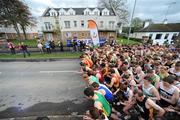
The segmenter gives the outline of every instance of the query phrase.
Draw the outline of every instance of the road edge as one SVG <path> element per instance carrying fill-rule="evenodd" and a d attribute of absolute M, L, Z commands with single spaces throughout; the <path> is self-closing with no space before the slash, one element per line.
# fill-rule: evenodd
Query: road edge
<path fill-rule="evenodd" d="M 79 58 L 44 58 L 40 59 L 42 58 L 38 59 L 25 59 L 27 58 L 23 59 L 24 58 L 20 59 L 0 59 L 0 62 L 47 62 L 58 61 L 71 60 L 79 60 Z"/>
<path fill-rule="evenodd" d="M 23 117 L 10 118 L 6 118 L 0 119 L 1 120 L 37 120 L 38 117 L 48 117 L 49 119 L 50 120 L 61 120 L 63 118 L 64 119 L 65 118 L 69 120 L 70 119 L 71 120 L 71 118 L 81 118 L 84 116 L 82 115 L 54 115 L 52 116 L 37 116 Z"/>

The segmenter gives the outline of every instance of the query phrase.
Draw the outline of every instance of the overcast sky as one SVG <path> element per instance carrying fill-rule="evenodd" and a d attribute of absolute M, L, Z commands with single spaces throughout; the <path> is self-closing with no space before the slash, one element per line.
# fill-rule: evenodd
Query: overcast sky
<path fill-rule="evenodd" d="M 172 22 L 179 22 L 180 24 L 180 0 L 137 0 L 136 8 L 135 12 L 134 17 L 139 17 L 142 19 L 151 19 L 155 22 L 161 22 L 165 19 L 165 15 L 167 12 L 168 10 L 167 18 L 169 23 Z M 42 14 L 48 6 L 49 7 L 57 7 L 55 8 L 64 7 L 96 7 L 98 2 L 98 0 L 23 0 L 30 8 L 31 11 L 33 15 L 37 17 L 42 15 Z M 135 0 L 127 0 L 127 1 L 126 5 L 130 13 L 132 12 L 133 6 Z M 169 6 L 169 10 L 168 8 Z"/>

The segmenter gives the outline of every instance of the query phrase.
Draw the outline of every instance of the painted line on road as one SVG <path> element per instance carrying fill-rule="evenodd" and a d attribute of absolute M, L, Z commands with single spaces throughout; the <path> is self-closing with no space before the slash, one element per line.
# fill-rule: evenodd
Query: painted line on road
<path fill-rule="evenodd" d="M 40 71 L 40 73 L 81 73 L 83 72 L 75 71 Z"/>

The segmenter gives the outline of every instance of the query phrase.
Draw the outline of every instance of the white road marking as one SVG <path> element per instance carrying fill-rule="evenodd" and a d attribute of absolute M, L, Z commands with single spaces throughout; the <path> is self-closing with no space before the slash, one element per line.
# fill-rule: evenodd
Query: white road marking
<path fill-rule="evenodd" d="M 83 72 L 75 71 L 40 71 L 40 73 L 81 73 Z"/>

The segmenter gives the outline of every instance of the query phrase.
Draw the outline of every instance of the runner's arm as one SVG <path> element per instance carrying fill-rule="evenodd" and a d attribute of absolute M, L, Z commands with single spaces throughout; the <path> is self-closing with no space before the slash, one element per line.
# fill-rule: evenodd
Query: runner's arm
<path fill-rule="evenodd" d="M 162 108 L 153 101 L 151 99 L 147 99 L 147 104 L 150 109 L 151 107 L 156 110 L 158 111 L 158 117 L 159 117 L 163 116 L 165 112 L 163 108 Z"/>

